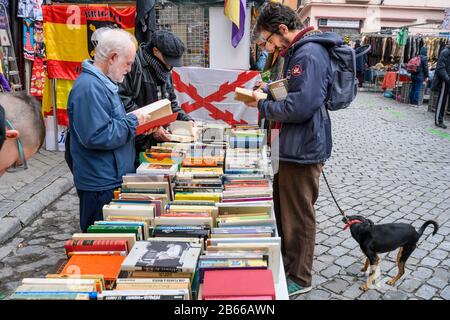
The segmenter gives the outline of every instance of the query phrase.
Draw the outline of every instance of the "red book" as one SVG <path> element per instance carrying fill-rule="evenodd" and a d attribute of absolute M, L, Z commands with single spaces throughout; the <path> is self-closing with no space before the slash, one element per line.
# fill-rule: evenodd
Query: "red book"
<path fill-rule="evenodd" d="M 148 122 L 144 124 L 140 125 L 136 128 L 136 135 L 139 135 L 144 133 L 156 127 L 167 125 L 177 120 L 178 113 L 173 113 L 173 114 L 163 117 L 153 121 Z"/>
<path fill-rule="evenodd" d="M 275 289 L 272 272 L 271 270 L 212 270 L 210 271 L 205 271 L 202 295 L 202 300 L 223 299 L 221 298 L 228 299 L 243 297 L 254 297 L 255 300 L 262 299 L 269 297 L 273 300 L 275 300 Z"/>
<path fill-rule="evenodd" d="M 64 246 L 67 256 L 71 252 L 79 252 L 100 251 L 127 251 L 127 241 L 123 240 L 67 240 Z"/>

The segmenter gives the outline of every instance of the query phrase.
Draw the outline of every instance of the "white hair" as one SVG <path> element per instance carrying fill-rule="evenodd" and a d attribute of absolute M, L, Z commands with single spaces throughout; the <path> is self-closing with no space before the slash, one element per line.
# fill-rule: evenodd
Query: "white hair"
<path fill-rule="evenodd" d="M 108 60 L 111 53 L 115 52 L 120 55 L 124 53 L 128 49 L 131 44 L 136 47 L 137 42 L 134 36 L 128 32 L 118 28 L 114 28 L 103 27 L 105 28 L 100 28 L 95 31 L 92 36 L 91 41 L 96 43 L 94 61 L 105 62 Z"/>

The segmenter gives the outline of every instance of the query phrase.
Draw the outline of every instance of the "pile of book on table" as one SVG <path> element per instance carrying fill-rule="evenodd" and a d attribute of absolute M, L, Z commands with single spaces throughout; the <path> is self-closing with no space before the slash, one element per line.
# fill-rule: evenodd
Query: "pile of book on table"
<path fill-rule="evenodd" d="M 97 299 L 101 300 L 162 299 L 182 300 L 191 299 L 275 299 L 275 285 L 278 281 L 280 269 L 280 238 L 276 236 L 271 182 L 267 172 L 267 156 L 263 144 L 264 134 L 256 127 L 238 127 L 223 134 L 217 125 L 204 125 L 199 135 L 208 142 L 163 143 L 140 154 L 141 165 L 135 174 L 124 175 L 122 187 L 115 191 L 114 200 L 103 208 L 104 221 L 97 221 L 84 233 L 75 234 L 64 244 L 67 260 L 57 274 L 51 274 L 41 279 L 24 279 L 11 299 Z"/>

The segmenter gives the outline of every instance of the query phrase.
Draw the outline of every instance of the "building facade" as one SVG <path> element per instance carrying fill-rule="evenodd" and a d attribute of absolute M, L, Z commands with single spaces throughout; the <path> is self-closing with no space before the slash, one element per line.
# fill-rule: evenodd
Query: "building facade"
<path fill-rule="evenodd" d="M 450 30 L 442 30 L 442 22 L 444 18 L 446 8 L 450 7 L 450 0 L 333 0 L 298 0 L 298 11 L 302 22 L 306 25 L 316 27 L 323 31 L 333 31 L 338 33 L 342 36 L 349 36 L 353 39 L 358 37 L 361 33 L 365 33 L 394 30 L 404 26 L 409 26 L 410 33 L 437 34 L 444 32 L 449 32 Z"/>

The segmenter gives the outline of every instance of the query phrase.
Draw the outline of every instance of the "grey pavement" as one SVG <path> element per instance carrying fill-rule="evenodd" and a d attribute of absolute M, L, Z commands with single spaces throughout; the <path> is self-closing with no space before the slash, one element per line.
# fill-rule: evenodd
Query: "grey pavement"
<path fill-rule="evenodd" d="M 384 283 L 397 272 L 395 261 L 397 251 L 381 255 L 381 271 L 373 288 L 364 294 L 358 287 L 366 281 L 366 275 L 360 272 L 365 257 L 348 230 L 344 231 L 339 211 L 334 204 L 325 184 L 322 180 L 319 198 L 316 205 L 317 227 L 316 247 L 313 271 L 313 289 L 310 293 L 293 298 L 300 300 L 313 300 L 358 299 L 365 300 L 450 299 L 450 253 L 450 130 L 436 130 L 433 125 L 433 114 L 427 112 L 427 107 L 413 108 L 372 93 L 360 93 L 355 102 L 349 109 L 332 113 L 334 147 L 332 157 L 323 168 L 341 206 L 347 214 L 362 214 L 377 223 L 398 222 L 410 223 L 418 229 L 427 219 L 435 219 L 441 227 L 435 236 L 431 236 L 431 227 L 425 231 L 416 249 L 406 264 L 406 273 L 393 288 Z M 9 296 L 23 277 L 42 277 L 57 270 L 65 259 L 63 245 L 73 232 L 78 232 L 78 200 L 76 192 L 72 189 L 48 207 L 36 219 L 0 248 L 0 295 Z"/>
<path fill-rule="evenodd" d="M 73 186 L 72 177 L 68 168 L 64 160 L 64 154 L 61 152 L 53 152 L 42 150 L 28 161 L 29 169 L 12 173 L 7 173 L 0 178 L 0 245 L 18 233 L 22 228 L 26 226 L 37 217 L 42 211 L 45 208 Z"/>

